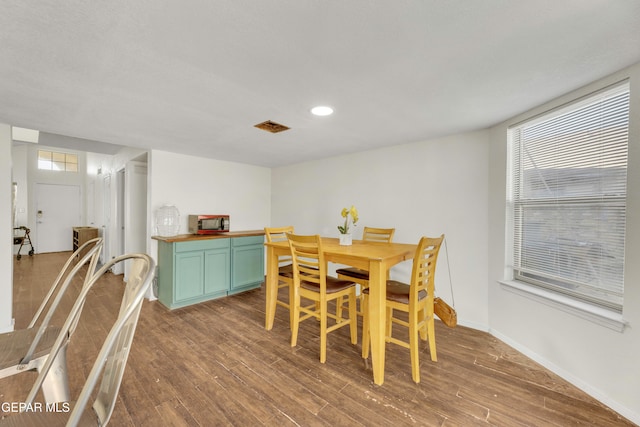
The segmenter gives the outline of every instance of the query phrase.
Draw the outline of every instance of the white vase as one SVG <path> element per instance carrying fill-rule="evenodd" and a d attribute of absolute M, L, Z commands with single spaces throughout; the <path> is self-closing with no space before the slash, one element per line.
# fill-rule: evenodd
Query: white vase
<path fill-rule="evenodd" d="M 347 246 L 353 245 L 352 244 L 352 236 L 349 232 L 348 234 L 340 234 L 339 237 L 340 241 L 340 245 Z"/>

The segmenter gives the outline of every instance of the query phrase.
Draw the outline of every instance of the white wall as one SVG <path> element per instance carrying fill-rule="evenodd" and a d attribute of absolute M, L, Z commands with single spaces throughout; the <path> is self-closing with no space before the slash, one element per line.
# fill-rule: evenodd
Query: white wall
<path fill-rule="evenodd" d="M 488 329 L 487 295 L 488 153 L 489 131 L 479 131 L 424 142 L 401 145 L 273 169 L 272 177 L 272 226 L 293 225 L 297 233 L 338 237 L 337 226 L 342 223 L 340 213 L 342 208 L 354 205 L 359 209 L 360 220 L 354 231 L 354 238 L 361 238 L 362 226 L 385 227 L 396 227 L 394 242 L 417 243 L 421 236 L 446 235 L 456 306 L 461 324 L 484 330 Z M 446 253 L 443 249 L 438 260 L 436 283 L 437 293 L 451 303 Z M 392 277 L 404 280 L 409 280 L 411 262 L 404 262 L 392 270 Z"/>
<path fill-rule="evenodd" d="M 13 316 L 12 312 L 13 296 L 13 284 L 12 221 L 11 191 L 12 179 L 12 149 L 11 126 L 0 123 L 0 201 L 0 242 L 7 242 L 0 245 L 0 333 L 7 332 L 13 330 Z M 11 239 L 11 246 L 9 243 Z"/>
<path fill-rule="evenodd" d="M 154 218 L 156 210 L 165 204 L 174 204 L 180 212 L 180 234 L 187 234 L 187 215 L 192 214 L 230 214 L 230 227 L 232 231 L 262 229 L 270 223 L 271 205 L 270 197 L 271 181 L 270 169 L 261 167 L 152 150 L 149 163 L 149 183 L 150 199 L 149 220 L 151 235 L 156 235 Z M 149 254 L 157 259 L 157 242 L 152 240 Z"/>
<path fill-rule="evenodd" d="M 495 335 L 583 389 L 634 422 L 640 423 L 640 367 L 640 330 L 636 327 L 640 321 L 640 265 L 637 261 L 640 257 L 640 113 L 640 63 L 529 112 L 516 117 L 491 129 L 489 216 L 489 308 L 491 332 Z M 625 78 L 631 78 L 631 108 L 628 191 L 624 307 L 623 314 L 630 326 L 621 333 L 551 306 L 509 291 L 497 282 L 505 277 L 505 198 L 507 142 L 506 138 L 508 126 L 616 82 Z"/>

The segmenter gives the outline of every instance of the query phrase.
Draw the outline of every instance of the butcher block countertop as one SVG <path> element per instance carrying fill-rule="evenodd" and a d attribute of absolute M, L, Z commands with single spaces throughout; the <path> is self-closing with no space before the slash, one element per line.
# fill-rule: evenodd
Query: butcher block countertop
<path fill-rule="evenodd" d="M 162 236 L 152 236 L 152 239 L 170 243 L 202 240 L 217 239 L 241 237 L 265 235 L 264 230 L 246 230 L 244 231 L 236 231 L 222 232 L 214 234 L 206 235 L 184 234 L 166 237 Z"/>

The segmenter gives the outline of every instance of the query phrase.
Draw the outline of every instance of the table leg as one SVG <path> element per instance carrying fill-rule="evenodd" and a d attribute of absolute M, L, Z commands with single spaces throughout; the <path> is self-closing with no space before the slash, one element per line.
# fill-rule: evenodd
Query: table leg
<path fill-rule="evenodd" d="M 374 380 L 374 384 L 382 385 L 384 381 L 385 355 L 386 312 L 386 284 L 387 268 L 382 262 L 376 261 L 371 261 L 369 272 L 369 316 L 371 355 Z"/>
<path fill-rule="evenodd" d="M 266 309 L 265 330 L 271 330 L 274 324 L 278 287 L 278 258 L 273 247 L 267 246 L 267 269 L 265 281 L 266 299 Z"/>

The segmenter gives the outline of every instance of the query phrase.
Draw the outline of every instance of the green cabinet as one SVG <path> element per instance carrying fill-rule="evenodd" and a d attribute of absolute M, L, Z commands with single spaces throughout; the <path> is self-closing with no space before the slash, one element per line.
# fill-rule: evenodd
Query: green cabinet
<path fill-rule="evenodd" d="M 158 241 L 158 300 L 170 309 L 175 309 L 259 287 L 264 279 L 264 257 L 263 236 L 249 236 L 243 237 L 190 240 L 176 242 Z"/>

